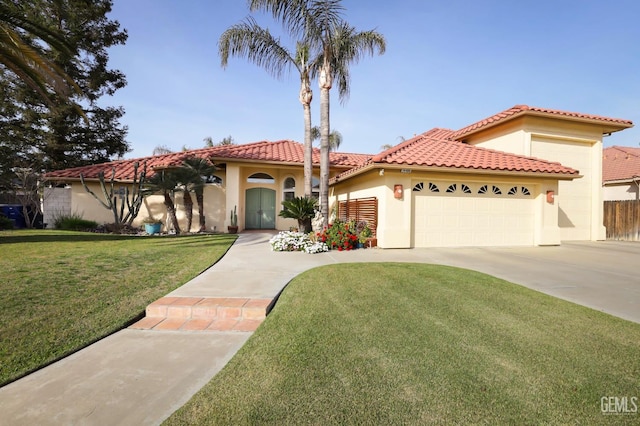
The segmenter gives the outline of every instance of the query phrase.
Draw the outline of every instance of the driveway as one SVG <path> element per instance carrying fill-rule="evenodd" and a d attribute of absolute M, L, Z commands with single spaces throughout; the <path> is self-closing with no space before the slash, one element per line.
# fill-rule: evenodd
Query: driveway
<path fill-rule="evenodd" d="M 393 260 L 423 262 L 455 266 L 483 272 L 530 288 L 550 295 L 586 306 L 629 320 L 640 323 L 640 243 L 630 242 L 606 241 L 604 242 L 563 242 L 561 246 L 537 247 L 417 249 L 403 251 L 393 250 L 394 258 L 396 254 L 402 256 Z M 378 250 L 386 257 L 392 255 L 384 250 Z"/>

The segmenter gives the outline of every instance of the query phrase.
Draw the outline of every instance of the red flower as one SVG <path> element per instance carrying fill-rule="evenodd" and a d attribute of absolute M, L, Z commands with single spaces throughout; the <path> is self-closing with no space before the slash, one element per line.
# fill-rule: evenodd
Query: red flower
<path fill-rule="evenodd" d="M 344 249 L 342 247 L 338 247 L 338 251 L 342 251 Z"/>

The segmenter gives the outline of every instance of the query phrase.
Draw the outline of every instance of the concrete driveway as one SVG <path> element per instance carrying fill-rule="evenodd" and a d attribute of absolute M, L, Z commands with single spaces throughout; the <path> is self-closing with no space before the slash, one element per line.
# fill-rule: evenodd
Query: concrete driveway
<path fill-rule="evenodd" d="M 629 320 L 640 323 L 640 243 L 630 242 L 608 241 L 604 242 L 563 242 L 561 246 L 539 247 L 416 249 L 403 251 L 393 250 L 393 257 L 400 255 L 396 260 L 433 263 L 455 266 L 483 272 L 530 288 L 550 295 L 586 306 Z M 391 257 L 392 253 L 380 250 L 382 257 Z"/>

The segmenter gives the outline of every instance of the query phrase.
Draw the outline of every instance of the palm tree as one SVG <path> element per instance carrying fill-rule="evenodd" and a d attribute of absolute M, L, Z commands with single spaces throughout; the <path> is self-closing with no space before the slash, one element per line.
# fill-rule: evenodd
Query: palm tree
<path fill-rule="evenodd" d="M 334 152 L 338 150 L 343 140 L 342 134 L 336 130 L 332 130 L 330 134 L 330 140 L 329 151 Z M 320 129 L 318 126 L 314 126 L 311 130 L 312 141 L 315 141 L 321 138 Z"/>
<path fill-rule="evenodd" d="M 188 185 L 188 190 L 193 190 L 196 196 L 196 201 L 198 205 L 199 221 L 199 232 L 203 232 L 206 231 L 205 217 L 204 212 L 204 185 L 216 170 L 215 166 L 207 159 L 198 157 L 189 157 L 184 160 L 182 168 L 189 172 L 191 179 Z"/>
<path fill-rule="evenodd" d="M 201 180 L 201 176 L 196 176 L 193 171 L 183 166 L 173 171 L 177 184 L 176 189 L 182 193 L 183 201 L 183 205 L 185 209 L 185 215 L 187 223 L 186 228 L 186 232 L 190 232 L 193 220 L 193 200 L 191 196 L 191 183 L 197 180 Z"/>
<path fill-rule="evenodd" d="M 314 198 L 304 197 L 295 197 L 294 199 L 282 201 L 283 208 L 279 213 L 279 217 L 295 219 L 298 221 L 299 231 L 305 233 L 309 233 L 312 229 L 312 225 L 311 221 L 315 214 L 315 209 L 318 201 Z"/>
<path fill-rule="evenodd" d="M 321 62 L 314 61 L 315 66 L 311 69 L 312 77 L 318 76 L 321 97 L 320 102 L 321 157 L 320 162 L 320 204 L 325 226 L 328 221 L 329 148 L 330 144 L 330 90 L 333 84 L 333 79 L 337 79 L 339 95 L 342 100 L 348 99 L 350 79 L 349 64 L 357 63 L 364 54 L 384 53 L 386 45 L 384 37 L 374 30 L 359 32 L 342 19 L 343 7 L 340 0 L 250 0 L 250 10 L 262 10 L 270 13 L 277 19 L 281 21 L 288 32 L 295 36 L 301 36 L 311 50 L 321 52 Z"/>
<path fill-rule="evenodd" d="M 276 78 L 280 78 L 284 72 L 294 67 L 298 72 L 300 77 L 300 84 L 299 99 L 304 109 L 304 190 L 306 196 L 311 196 L 312 186 L 312 166 L 311 115 L 310 105 L 312 100 L 312 92 L 310 84 L 310 71 L 313 65 L 310 61 L 309 48 L 303 43 L 297 43 L 295 53 L 280 44 L 279 39 L 274 37 L 268 30 L 259 26 L 253 18 L 249 17 L 246 20 L 227 29 L 221 36 L 219 42 L 219 54 L 221 58 L 221 64 L 223 68 L 227 66 L 229 56 L 245 57 L 250 61 L 265 69 Z"/>
<path fill-rule="evenodd" d="M 81 89 L 62 69 L 53 62 L 43 56 L 37 44 L 27 42 L 23 36 L 24 33 L 41 41 L 59 52 L 72 55 L 70 46 L 59 34 L 25 17 L 13 10 L 4 3 L 0 3 L 0 63 L 15 74 L 26 84 L 33 89 L 51 106 L 55 105 L 49 94 L 49 87 L 63 99 L 68 101 L 71 92 L 82 95 Z"/>
<path fill-rule="evenodd" d="M 146 184 L 145 184 L 147 192 L 152 193 L 161 193 L 164 197 L 164 203 L 169 217 L 177 234 L 180 234 L 181 232 L 177 219 L 175 206 L 171 196 L 178 186 L 179 182 L 178 176 L 175 170 L 159 170 L 151 178 L 147 179 Z"/>

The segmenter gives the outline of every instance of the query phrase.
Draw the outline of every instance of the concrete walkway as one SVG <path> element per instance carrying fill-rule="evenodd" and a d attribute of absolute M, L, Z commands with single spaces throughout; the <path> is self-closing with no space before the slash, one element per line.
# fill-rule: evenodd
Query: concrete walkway
<path fill-rule="evenodd" d="M 99 425 L 158 425 L 187 401 L 222 368 L 250 337 L 250 332 L 192 331 L 167 331 L 126 329 L 112 335 L 52 365 L 0 389 L 0 418 L 3 424 L 16 425 L 50 424 Z M 640 253 L 640 244 L 611 242 L 595 243 L 566 243 L 557 247 L 432 249 L 390 250 L 372 249 L 310 255 L 303 253 L 276 253 L 270 251 L 267 242 L 273 233 L 243 233 L 225 256 L 216 265 L 167 296 L 184 297 L 242 297 L 254 299 L 273 298 L 296 275 L 314 267 L 336 263 L 359 262 L 412 262 L 444 264 L 482 271 L 534 289 L 640 323 L 640 280 L 636 271 Z"/>

